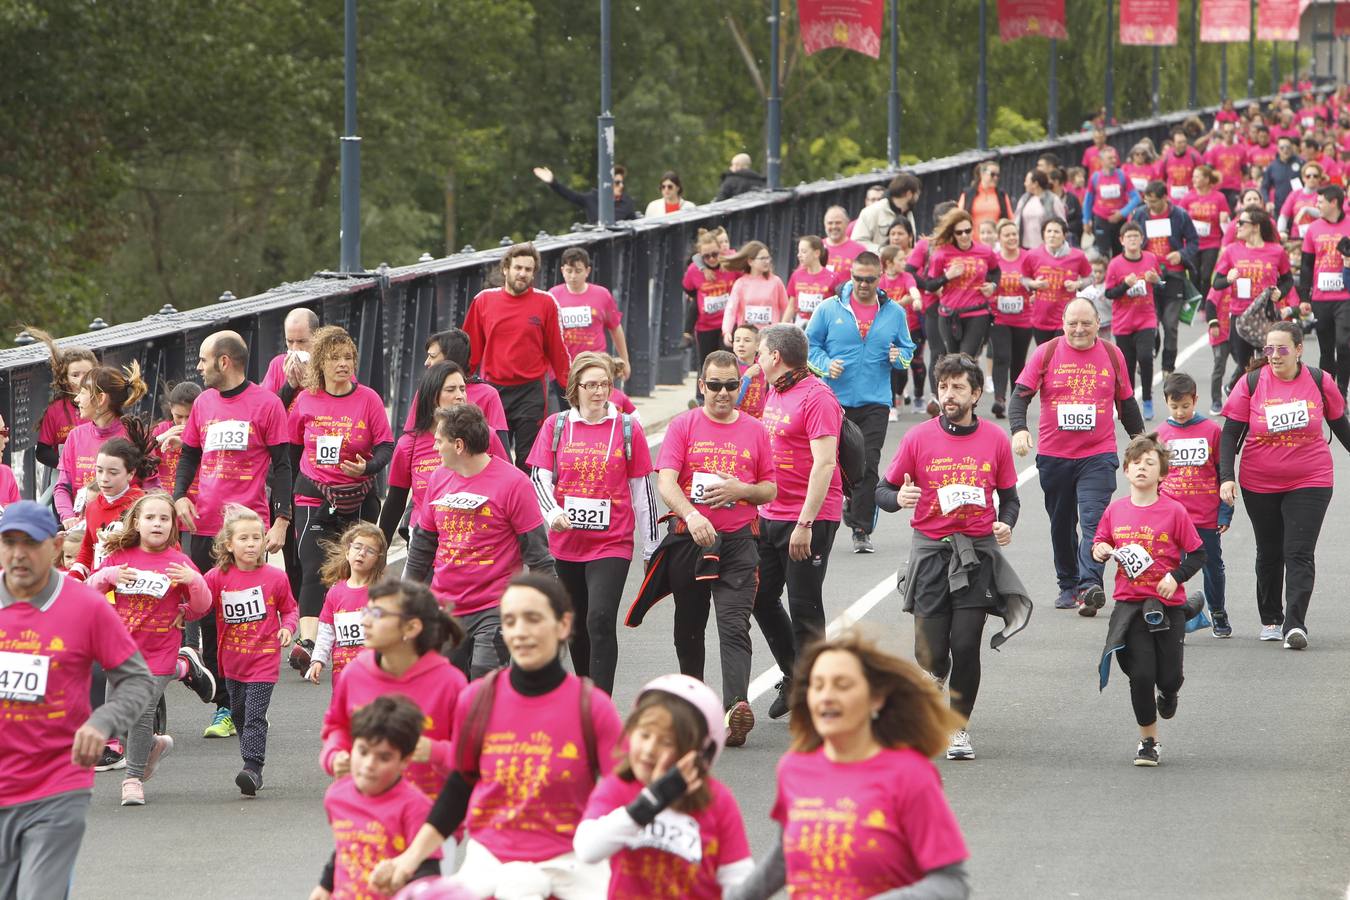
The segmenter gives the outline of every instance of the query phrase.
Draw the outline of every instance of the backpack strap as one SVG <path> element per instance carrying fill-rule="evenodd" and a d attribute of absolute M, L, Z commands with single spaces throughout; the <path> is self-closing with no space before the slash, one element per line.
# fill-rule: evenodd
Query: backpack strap
<path fill-rule="evenodd" d="M 633 427 L 632 416 L 626 413 L 622 413 L 622 425 L 624 448 L 624 456 L 626 461 L 631 461 L 633 448 Z"/>
<path fill-rule="evenodd" d="M 595 688 L 593 681 L 587 677 L 581 677 L 580 682 L 580 697 L 579 701 L 580 721 L 589 769 L 594 783 L 598 783 L 601 775 L 597 743 L 592 712 L 592 692 Z"/>
<path fill-rule="evenodd" d="M 1043 389 L 1045 380 L 1053 355 L 1057 349 L 1061 340 L 1060 336 L 1056 336 L 1046 342 L 1046 351 L 1042 359 L 1042 364 L 1038 381 L 1038 391 Z"/>
<path fill-rule="evenodd" d="M 551 441 L 550 448 L 553 455 L 553 464 L 552 468 L 555 486 L 559 477 L 559 472 L 558 449 L 560 445 L 565 425 L 566 412 L 560 412 L 554 415 L 554 424 Z"/>
<path fill-rule="evenodd" d="M 495 698 L 497 678 L 501 675 L 502 669 L 498 668 L 485 675 L 472 703 L 464 724 L 463 735 L 456 735 L 457 753 L 457 769 L 466 780 L 476 780 L 479 776 L 479 763 L 482 747 Z"/>

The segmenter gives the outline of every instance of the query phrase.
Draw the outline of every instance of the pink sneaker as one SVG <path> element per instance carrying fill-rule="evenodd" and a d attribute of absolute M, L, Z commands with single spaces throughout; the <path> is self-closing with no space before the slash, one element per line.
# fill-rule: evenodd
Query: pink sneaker
<path fill-rule="evenodd" d="M 142 781 L 134 778 L 127 778 L 121 784 L 121 806 L 145 806 L 145 800 Z"/>
<path fill-rule="evenodd" d="M 154 744 L 149 755 L 141 781 L 148 781 L 153 775 L 159 762 L 173 749 L 174 743 L 172 737 L 165 735 L 156 735 Z"/>

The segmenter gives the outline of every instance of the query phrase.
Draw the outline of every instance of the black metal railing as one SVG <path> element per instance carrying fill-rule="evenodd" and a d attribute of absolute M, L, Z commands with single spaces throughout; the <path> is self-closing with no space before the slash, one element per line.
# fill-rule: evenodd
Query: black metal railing
<path fill-rule="evenodd" d="M 467 248 L 456 255 L 353 277 L 328 273 L 237 300 L 227 292 L 219 302 L 188 311 L 162 313 L 62 340 L 94 349 L 107 364 L 123 365 L 138 359 L 152 390 L 139 411 L 150 412 L 170 382 L 197 378 L 195 367 L 200 341 L 214 330 L 229 329 L 241 334 L 252 350 L 248 375 L 259 381 L 271 358 L 284 349 L 283 320 L 291 309 L 307 306 L 326 324 L 343 325 L 357 340 L 359 379 L 385 397 L 395 426 L 404 420 L 423 357 L 423 342 L 430 333 L 461 323 L 470 302 L 499 263 L 501 249 L 478 251 Z M 593 280 L 612 289 L 623 315 L 634 370 L 627 386 L 634 395 L 648 395 L 656 383 L 680 383 L 686 372 L 686 355 L 681 346 L 685 304 L 681 283 L 699 229 L 725 225 L 734 243 L 763 239 L 778 260 L 795 260 L 795 242 L 803 234 L 821 233 L 824 210 L 836 204 L 857 212 L 869 187 L 887 181 L 891 173 L 877 172 L 820 181 L 770 193 L 754 193 L 658 218 L 631 222 L 607 230 L 579 228 L 566 235 L 540 234 L 534 241 L 544 260 L 539 284 L 558 284 L 561 253 L 571 246 L 587 247 L 594 264 Z M 0 351 L 0 410 L 12 433 L 5 460 L 13 465 L 25 496 L 34 496 L 36 428 L 48 403 L 50 374 L 44 347 L 32 345 Z M 953 199 L 970 182 L 973 165 L 990 158 L 1000 158 L 1004 184 L 1014 196 L 1041 152 L 1055 151 L 1067 165 L 1077 161 L 1090 135 L 1079 133 L 1052 140 L 987 151 L 971 151 L 906 167 L 922 181 L 919 227 L 927 229 L 929 209 L 941 199 Z M 1146 136 L 1161 146 L 1173 127 L 1193 114 L 1209 122 L 1215 107 L 1131 123 L 1110 130 L 1110 142 L 1123 152 Z"/>

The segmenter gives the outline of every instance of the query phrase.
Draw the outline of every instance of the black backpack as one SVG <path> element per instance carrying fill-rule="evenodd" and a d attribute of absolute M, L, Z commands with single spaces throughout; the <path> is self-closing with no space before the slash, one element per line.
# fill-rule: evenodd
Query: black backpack
<path fill-rule="evenodd" d="M 841 422 L 837 445 L 837 463 L 844 493 L 851 494 L 855 486 L 862 482 L 866 469 L 866 452 L 864 436 L 859 426 L 844 415 Z M 821 382 L 821 386 L 834 401 L 838 405 L 834 392 Z"/>

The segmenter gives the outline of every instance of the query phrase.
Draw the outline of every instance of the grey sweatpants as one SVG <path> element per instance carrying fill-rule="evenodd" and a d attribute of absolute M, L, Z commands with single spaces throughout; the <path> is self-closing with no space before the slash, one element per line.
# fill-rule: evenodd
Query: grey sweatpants
<path fill-rule="evenodd" d="M 84 833 L 86 815 L 91 799 L 90 790 L 76 790 L 62 793 L 27 803 L 0 808 L 0 900 L 62 900 L 69 892 L 73 871 Z"/>
<path fill-rule="evenodd" d="M 509 659 L 501 633 L 500 606 L 494 606 L 478 612 L 456 617 L 465 631 L 465 637 L 452 653 L 451 662 L 462 670 L 470 680 L 476 679 L 505 664 Z"/>
<path fill-rule="evenodd" d="M 128 733 L 126 753 L 128 777 L 141 779 L 151 751 L 154 745 L 154 724 L 158 703 L 168 684 L 176 679 L 173 674 L 158 676 L 152 675 L 155 685 L 154 693 L 150 703 Z"/>

